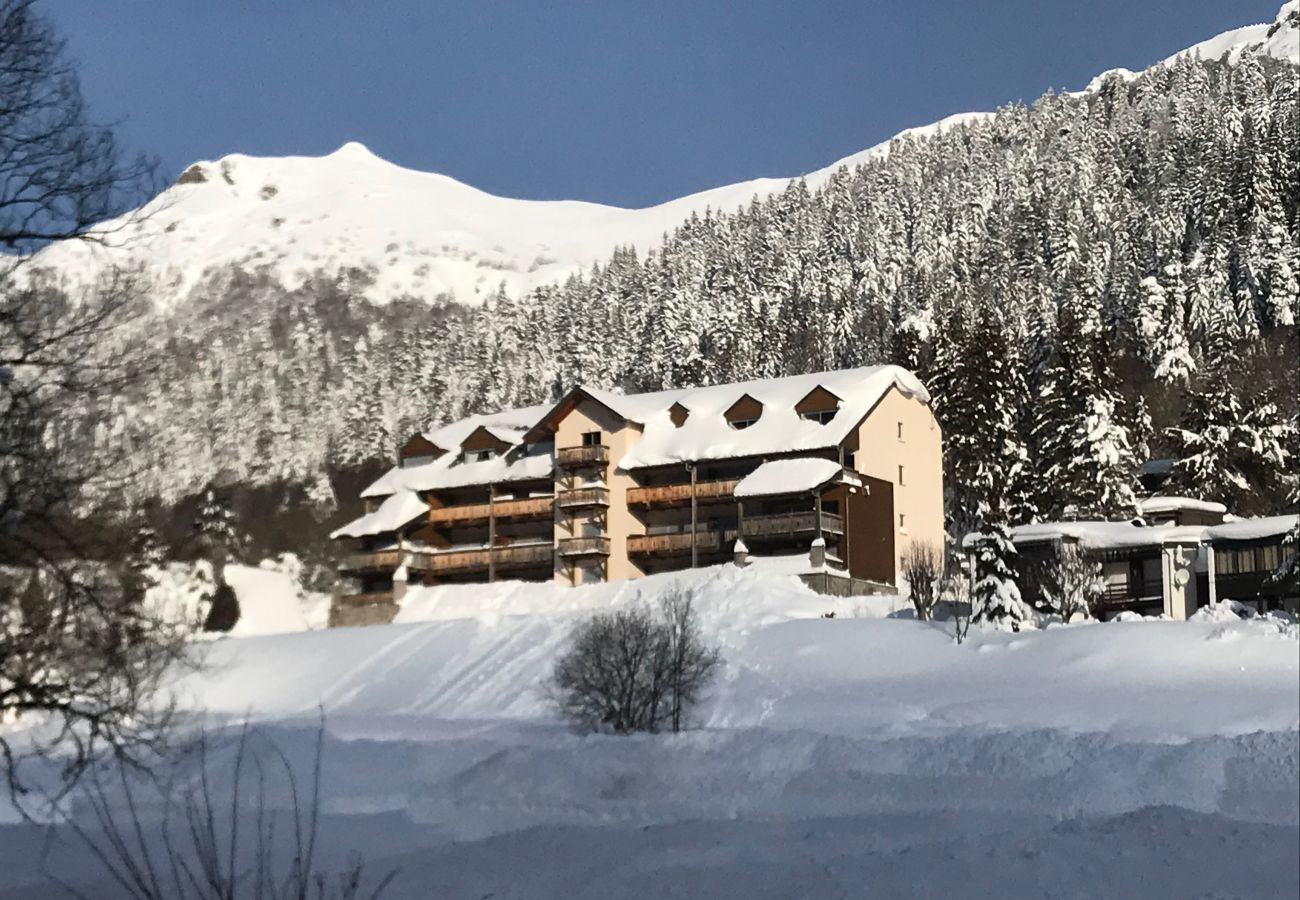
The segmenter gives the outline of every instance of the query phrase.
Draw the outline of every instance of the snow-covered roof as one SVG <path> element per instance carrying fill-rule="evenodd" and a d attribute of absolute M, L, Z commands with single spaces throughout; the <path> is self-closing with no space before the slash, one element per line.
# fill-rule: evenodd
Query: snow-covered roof
<path fill-rule="evenodd" d="M 1020 544 L 1065 540 L 1074 540 L 1084 547 L 1097 550 L 1134 548 L 1176 542 L 1199 543 L 1221 540 L 1253 540 L 1282 535 L 1295 526 L 1298 518 L 1295 514 L 1245 519 L 1212 526 L 1146 526 L 1129 522 L 1090 521 L 1050 522 L 1013 527 L 1010 531 L 1013 542 Z M 978 532 L 964 536 L 963 547 L 970 548 L 979 540 Z"/>
<path fill-rule="evenodd" d="M 817 458 L 791 458 L 766 462 L 738 482 L 733 491 L 735 497 L 754 497 L 810 491 L 820 487 L 835 479 L 843 469 L 838 462 Z"/>
<path fill-rule="evenodd" d="M 1144 515 L 1183 511 L 1197 511 L 1220 514 L 1224 514 L 1227 510 L 1225 504 L 1181 496 L 1156 496 L 1139 501 L 1139 510 Z"/>
<path fill-rule="evenodd" d="M 387 499 L 373 512 L 364 515 L 352 521 L 331 533 L 330 538 L 371 536 L 391 532 L 426 514 L 429 508 L 426 502 L 420 499 L 412 490 L 399 490 Z"/>
<path fill-rule="evenodd" d="M 424 491 L 551 478 L 553 471 L 553 455 L 547 446 L 523 454 L 511 452 L 480 461 L 465 461 L 457 454 L 448 454 L 430 462 L 416 466 L 394 467 L 365 489 L 361 494 L 362 498 L 384 496 L 399 491 Z"/>
<path fill-rule="evenodd" d="M 1242 519 L 1204 528 L 1205 539 L 1212 542 L 1218 540 L 1253 540 L 1283 535 L 1295 527 L 1300 516 L 1294 514 Z"/>
<path fill-rule="evenodd" d="M 456 452 L 450 452 L 431 462 L 413 466 L 392 468 L 360 493 L 362 498 L 371 498 L 391 495 L 400 490 L 418 491 L 525 480 L 548 477 L 553 470 L 550 452 L 537 451 L 522 456 L 512 455 L 509 460 L 503 456 L 479 462 L 464 462 Z M 426 439 L 440 448 L 455 451 L 476 428 L 484 427 L 495 437 L 513 445 L 519 444 L 527 430 L 549 410 L 548 406 L 535 406 L 470 416 L 423 434 Z"/>
<path fill-rule="evenodd" d="M 916 376 L 901 367 L 884 365 L 748 382 L 625 395 L 584 387 L 580 389 L 625 419 L 643 425 L 643 435 L 617 464 L 625 470 L 700 460 L 806 451 L 837 446 L 892 386 L 928 405 L 930 396 Z M 824 424 L 797 415 L 794 405 L 820 385 L 844 400 L 835 415 Z M 733 429 L 722 414 L 746 393 L 764 406 L 758 420 L 745 429 Z M 677 402 L 691 412 L 680 428 L 672 423 L 668 410 Z"/>

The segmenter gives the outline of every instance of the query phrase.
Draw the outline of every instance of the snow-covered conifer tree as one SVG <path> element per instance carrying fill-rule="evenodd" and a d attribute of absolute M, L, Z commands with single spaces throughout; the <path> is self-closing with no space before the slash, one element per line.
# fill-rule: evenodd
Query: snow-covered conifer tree
<path fill-rule="evenodd" d="M 973 551 L 974 560 L 971 591 L 972 621 L 1018 630 L 1021 623 L 1032 619 L 1032 610 L 1022 597 L 1014 575 L 1015 560 L 1018 554 L 1005 525 L 996 521 L 986 521 L 978 534 Z"/>

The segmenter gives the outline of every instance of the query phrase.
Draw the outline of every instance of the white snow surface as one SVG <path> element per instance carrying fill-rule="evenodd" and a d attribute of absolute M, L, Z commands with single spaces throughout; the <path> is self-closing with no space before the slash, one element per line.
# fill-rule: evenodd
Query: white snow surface
<path fill-rule="evenodd" d="M 927 404 L 931 397 L 913 373 L 898 366 L 882 365 L 740 383 L 664 391 L 621 398 L 627 418 L 644 423 L 643 435 L 617 464 L 625 470 L 689 461 L 814 450 L 837 446 L 892 387 Z M 824 424 L 798 416 L 793 407 L 816 387 L 823 387 L 842 400 L 834 417 Z M 722 414 L 746 394 L 764 406 L 758 421 L 740 431 L 731 427 Z M 674 426 L 667 410 L 678 402 L 690 412 L 682 426 Z"/>
<path fill-rule="evenodd" d="M 401 489 L 386 498 L 375 511 L 363 515 L 332 532 L 330 538 L 373 536 L 392 532 L 427 513 L 429 509 L 428 504 L 411 489 Z"/>
<path fill-rule="evenodd" d="M 395 625 L 220 640 L 206 646 L 206 670 L 182 677 L 175 690 L 186 705 L 207 711 L 210 725 L 250 718 L 300 766 L 309 766 L 318 716 L 326 716 L 322 860 L 342 862 L 353 849 L 366 853 L 372 873 L 401 868 L 389 897 L 640 898 L 938 897 L 1295 896 L 1296 887 L 1300 646 L 1294 623 L 1227 616 L 1196 622 L 1154 621 L 1059 626 L 1015 634 L 978 630 L 957 646 L 947 624 L 877 617 L 881 607 L 813 594 L 795 578 L 724 566 L 579 588 L 514 583 L 412 589 Z M 542 683 L 573 622 L 593 612 L 655 602 L 672 584 L 692 587 L 705 631 L 723 648 L 725 667 L 686 734 L 627 737 L 576 734 L 557 722 Z M 36 852 L 47 836 L 12 826 L 0 832 L 0 899 L 43 897 Z M 91 883 L 95 868 L 72 850 L 58 860 L 61 875 Z"/>
<path fill-rule="evenodd" d="M 183 300 L 210 270 L 231 264 L 268 269 L 291 289 L 316 270 L 335 273 L 346 268 L 370 269 L 374 278 L 363 294 L 379 304 L 404 295 L 432 300 L 442 294 L 475 305 L 502 285 L 513 296 L 606 261 L 617 246 L 633 246 L 643 254 L 693 214 L 710 209 L 728 212 L 787 187 L 793 178 L 759 178 L 700 192 L 639 210 L 572 200 L 531 201 L 497 197 L 440 174 L 405 169 L 378 157 L 360 143 L 350 142 L 324 157 L 256 157 L 239 154 L 193 164 L 186 172 L 202 181 L 173 185 L 137 212 L 102 226 L 105 247 L 81 241 L 57 244 L 40 252 L 36 267 L 54 270 L 69 286 L 87 285 L 110 266 L 142 266 L 154 280 L 156 302 L 165 307 Z M 1214 58 L 1254 53 L 1297 60 L 1299 11 L 1291 0 L 1279 12 L 1275 25 L 1245 26 L 1204 41 L 1157 65 L 1164 65 L 1186 52 Z M 834 171 L 887 155 L 893 141 L 927 136 L 990 116 L 970 111 L 905 131 L 886 141 L 802 176 L 812 189 L 824 184 Z M 1096 89 L 1104 76 L 1097 76 L 1084 92 Z M 1111 71 L 1133 78 L 1129 69 Z"/>
<path fill-rule="evenodd" d="M 814 458 L 792 458 L 763 463 L 738 483 L 733 492 L 734 497 L 756 497 L 810 491 L 823 486 L 841 474 L 842 468 L 836 461 Z"/>
<path fill-rule="evenodd" d="M 1140 512 L 1144 515 L 1165 512 L 1175 512 L 1183 510 L 1196 511 L 1223 514 L 1228 510 L 1224 504 L 1210 501 L 1204 501 L 1188 497 L 1172 496 L 1155 496 L 1140 500 L 1138 506 Z"/>
<path fill-rule="evenodd" d="M 1240 519 L 1205 528 L 1205 537 L 1209 540 L 1253 540 L 1283 535 L 1295 528 L 1300 520 L 1300 515 L 1282 515 L 1276 516 Z"/>
<path fill-rule="evenodd" d="M 1013 527 L 1009 532 L 1016 543 L 1059 540 L 1065 538 L 1076 540 L 1082 546 L 1097 549 L 1154 546 L 1170 541 L 1199 543 L 1220 540 L 1251 540 L 1283 535 L 1295 527 L 1300 515 L 1281 515 L 1266 517 L 1244 518 L 1211 526 L 1146 526 L 1131 522 L 1087 521 L 1046 522 Z M 963 546 L 972 548 L 978 540 L 978 533 L 964 537 Z M 1206 504 L 1218 508 L 1220 504 Z"/>

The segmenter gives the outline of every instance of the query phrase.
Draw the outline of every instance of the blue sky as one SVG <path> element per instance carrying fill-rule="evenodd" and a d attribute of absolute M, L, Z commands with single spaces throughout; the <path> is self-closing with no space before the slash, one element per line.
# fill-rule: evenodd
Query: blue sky
<path fill-rule="evenodd" d="M 1140 68 L 1197 41 L 1240 25 L 1271 20 L 1281 0 L 921 0 L 686 2 L 431 2 L 427 0 L 248 0 L 145 2 L 122 0 L 48 0 L 42 5 L 66 37 L 97 115 L 117 121 L 128 146 L 158 155 L 172 175 L 192 161 L 230 154 L 321 154 L 356 139 L 397 164 L 441 172 L 496 194 L 539 199 L 574 198 L 637 207 L 752 177 L 798 175 L 946 114 L 1035 98 L 1048 88 L 1078 88 L 1106 67 Z"/>

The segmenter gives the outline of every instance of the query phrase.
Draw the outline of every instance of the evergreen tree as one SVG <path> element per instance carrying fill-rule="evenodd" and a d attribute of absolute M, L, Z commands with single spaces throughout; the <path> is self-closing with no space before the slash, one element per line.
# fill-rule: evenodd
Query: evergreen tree
<path fill-rule="evenodd" d="M 1183 398 L 1183 414 L 1178 425 L 1167 430 L 1166 437 L 1176 459 L 1172 481 L 1184 492 L 1199 499 L 1220 502 L 1243 514 L 1257 508 L 1259 495 L 1280 496 L 1279 486 L 1288 462 L 1287 444 L 1294 429 L 1264 392 L 1239 387 L 1240 358 L 1231 342 L 1219 338 L 1208 347 L 1203 372 Z"/>
<path fill-rule="evenodd" d="M 987 520 L 976 537 L 973 550 L 974 562 L 971 587 L 972 621 L 1018 630 L 1021 623 L 1032 619 L 1032 611 L 1022 597 L 1014 576 L 1015 560 L 1018 554 L 1005 525 L 995 520 Z"/>

